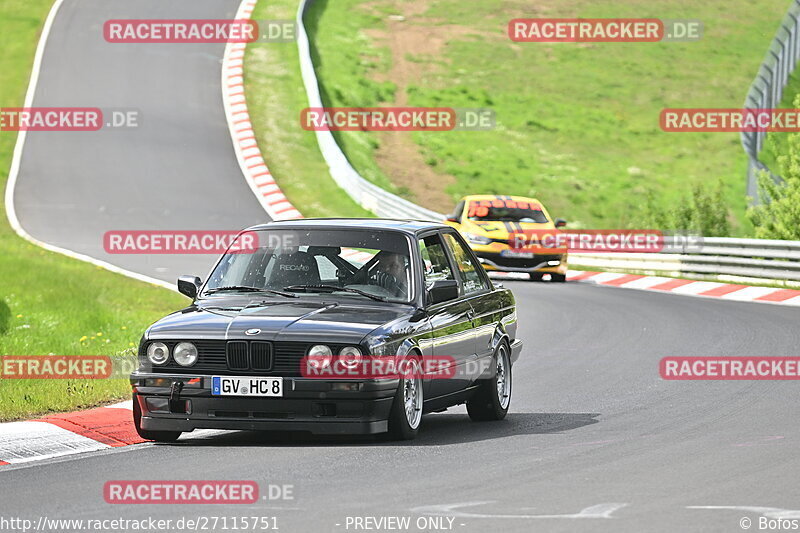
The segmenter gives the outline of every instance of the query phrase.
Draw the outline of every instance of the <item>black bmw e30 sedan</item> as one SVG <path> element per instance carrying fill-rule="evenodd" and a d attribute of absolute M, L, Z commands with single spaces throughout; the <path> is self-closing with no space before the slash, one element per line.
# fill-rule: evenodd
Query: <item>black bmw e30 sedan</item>
<path fill-rule="evenodd" d="M 130 377 L 133 390 L 135 427 L 143 439 L 174 442 L 182 433 L 199 428 L 242 430 L 308 431 L 320 434 L 374 434 L 388 432 L 395 439 L 411 439 L 417 434 L 423 413 L 434 412 L 465 402 L 472 420 L 499 420 L 506 416 L 512 392 L 512 365 L 521 353 L 514 298 L 510 290 L 494 285 L 457 231 L 443 224 L 413 221 L 370 219 L 308 219 L 267 223 L 244 230 L 256 242 L 249 248 L 230 249 L 220 258 L 204 284 L 199 277 L 182 276 L 178 281 L 178 291 L 193 299 L 193 304 L 156 322 L 143 334 L 139 349 L 139 367 Z M 351 368 L 387 358 L 413 362 L 420 370 L 428 359 L 438 358 L 437 371 L 372 374 L 308 374 L 302 365 L 319 370 L 327 365 Z"/>

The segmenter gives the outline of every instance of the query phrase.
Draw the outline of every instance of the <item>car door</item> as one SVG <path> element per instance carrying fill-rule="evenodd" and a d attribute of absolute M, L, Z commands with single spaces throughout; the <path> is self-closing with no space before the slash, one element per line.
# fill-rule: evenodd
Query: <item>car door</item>
<path fill-rule="evenodd" d="M 440 375 L 426 382 L 428 397 L 432 398 L 456 392 L 464 387 L 463 375 L 465 363 L 475 357 L 475 340 L 471 317 L 472 307 L 463 297 L 426 306 L 426 311 L 430 325 L 430 334 L 424 356 L 442 356 L 451 358 L 456 368 L 451 370 L 455 377 L 444 379 Z M 438 231 L 419 237 L 418 244 L 423 265 L 424 282 L 427 289 L 435 280 L 458 280 L 454 266 L 445 244 Z"/>
<path fill-rule="evenodd" d="M 466 368 L 472 382 L 477 379 L 490 362 L 493 353 L 492 343 L 498 323 L 500 306 L 497 301 L 497 296 L 493 293 L 490 281 L 469 247 L 456 232 L 446 231 L 443 236 L 448 249 L 452 253 L 457 275 L 460 279 L 463 298 L 471 305 L 471 317 L 475 338 L 475 357 L 470 362 L 478 364 L 468 364 Z"/>

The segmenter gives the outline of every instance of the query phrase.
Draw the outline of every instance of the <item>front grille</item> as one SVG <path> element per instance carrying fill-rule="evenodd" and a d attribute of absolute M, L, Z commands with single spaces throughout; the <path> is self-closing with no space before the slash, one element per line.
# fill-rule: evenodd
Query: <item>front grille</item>
<path fill-rule="evenodd" d="M 253 370 L 267 371 L 272 369 L 272 355 L 271 344 L 266 342 L 253 341 L 250 346 L 251 353 L 250 358 L 250 365 Z"/>
<path fill-rule="evenodd" d="M 145 355 L 149 343 L 144 343 L 138 356 L 148 370 L 157 373 L 239 375 L 259 375 L 293 377 L 300 377 L 301 361 L 313 344 L 298 342 L 276 342 L 237 340 L 191 340 L 182 339 L 164 341 L 172 353 L 176 344 L 185 341 L 194 343 L 198 350 L 198 361 L 191 367 L 186 368 L 179 365 L 171 358 L 165 366 L 151 366 Z M 336 354 L 344 346 L 329 344 Z"/>
<path fill-rule="evenodd" d="M 248 355 L 248 343 L 245 341 L 232 341 L 227 343 L 226 351 L 227 365 L 230 370 L 245 370 L 250 367 Z"/>

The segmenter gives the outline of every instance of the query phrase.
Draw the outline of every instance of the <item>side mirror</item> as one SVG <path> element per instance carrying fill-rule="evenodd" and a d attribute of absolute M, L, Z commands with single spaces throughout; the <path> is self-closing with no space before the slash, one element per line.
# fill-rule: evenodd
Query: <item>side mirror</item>
<path fill-rule="evenodd" d="M 197 296 L 199 290 L 202 284 L 201 278 L 194 276 L 179 276 L 177 283 L 178 291 L 181 293 L 194 300 Z"/>
<path fill-rule="evenodd" d="M 564 227 L 567 225 L 567 221 L 565 219 L 561 218 L 556 218 L 555 221 L 555 227 L 557 228 Z"/>
<path fill-rule="evenodd" d="M 428 289 L 428 304 L 434 304 L 454 299 L 458 297 L 458 283 L 454 280 L 436 280 Z"/>

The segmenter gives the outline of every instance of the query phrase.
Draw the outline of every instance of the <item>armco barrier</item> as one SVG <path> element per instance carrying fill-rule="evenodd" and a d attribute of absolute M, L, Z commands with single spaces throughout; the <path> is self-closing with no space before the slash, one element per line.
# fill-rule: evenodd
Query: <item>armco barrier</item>
<path fill-rule="evenodd" d="M 794 0 L 780 25 L 746 97 L 744 109 L 771 109 L 779 106 L 783 96 L 784 89 L 800 58 L 800 0 Z M 747 194 L 757 202 L 758 196 L 757 178 L 760 171 L 769 170 L 757 157 L 762 149 L 767 132 L 741 132 L 741 141 L 748 158 Z"/>
<path fill-rule="evenodd" d="M 784 282 L 800 281 L 800 242 L 721 238 L 704 238 L 701 244 L 691 246 L 683 239 L 668 242 L 664 253 L 632 254 L 621 253 L 605 254 L 571 253 L 569 261 L 571 265 L 609 270 L 615 269 L 645 271 L 674 276 L 723 277 Z M 381 217 L 406 218 L 441 221 L 445 216 L 392 194 L 367 181 L 353 168 L 329 131 L 316 131 L 317 140 L 332 177 L 357 203 Z M 310 107 L 324 107 L 310 52 L 308 37 L 303 24 L 303 15 L 313 0 L 300 0 L 297 15 L 299 60 L 303 79 Z M 789 33 L 795 50 L 800 49 L 800 36 L 795 25 Z M 796 21 L 800 0 L 796 0 L 786 18 Z M 789 70 L 784 66 L 779 78 L 785 83 Z M 780 100 L 778 94 L 761 103 L 767 104 Z"/>
<path fill-rule="evenodd" d="M 800 242 L 794 241 L 724 238 L 706 238 L 682 250 L 667 239 L 666 253 L 618 253 L 592 254 L 572 253 L 569 257 L 570 265 L 611 270 L 626 270 L 652 272 L 671 276 L 702 277 L 779 282 L 800 282 Z"/>

